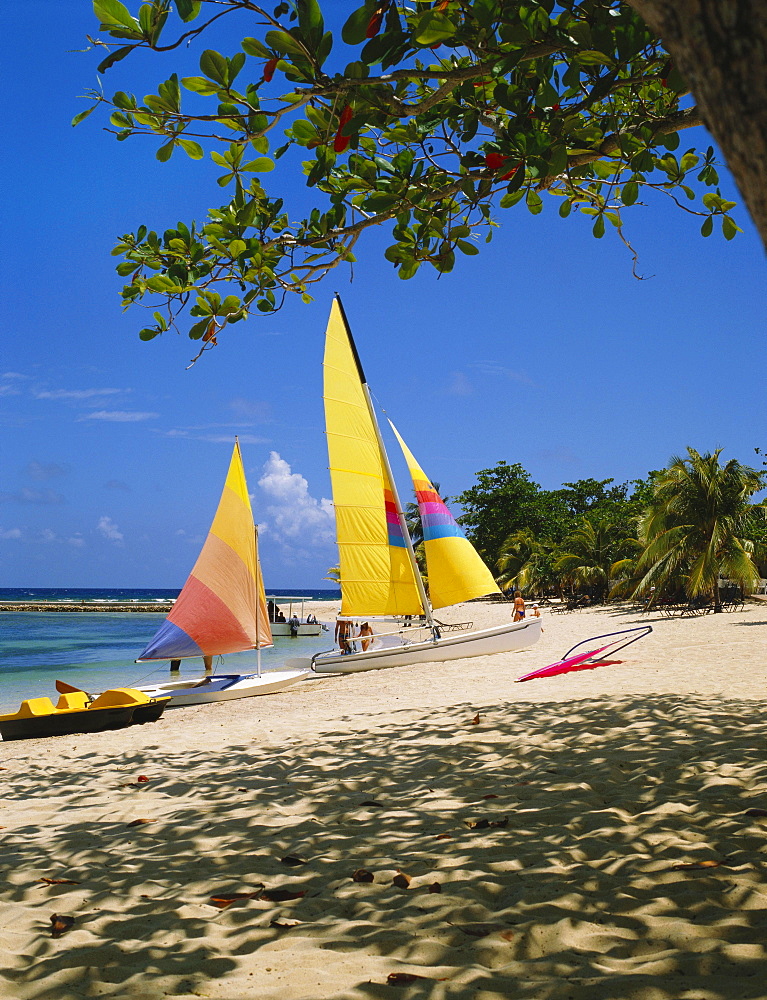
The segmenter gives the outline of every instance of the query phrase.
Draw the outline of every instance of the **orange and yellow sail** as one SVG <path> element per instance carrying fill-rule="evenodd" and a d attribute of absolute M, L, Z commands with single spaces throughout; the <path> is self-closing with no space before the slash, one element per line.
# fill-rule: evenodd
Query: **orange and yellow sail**
<path fill-rule="evenodd" d="M 198 558 L 170 614 L 138 659 L 143 660 L 174 659 L 195 656 L 224 654 L 272 645 L 262 577 L 257 557 L 254 521 L 239 446 L 236 442 L 226 481 L 212 526 Z"/>
<path fill-rule="evenodd" d="M 398 432 L 390 420 L 390 424 L 400 444 L 410 472 L 417 500 L 422 525 L 427 568 L 430 602 L 433 608 L 441 608 L 500 591 L 489 570 L 470 543 Z"/>
<path fill-rule="evenodd" d="M 420 615 L 423 610 L 387 472 L 365 390 L 363 373 L 339 303 L 334 299 L 327 329 L 324 359 L 324 396 L 328 450 L 335 511 L 342 595 L 341 616 Z"/>

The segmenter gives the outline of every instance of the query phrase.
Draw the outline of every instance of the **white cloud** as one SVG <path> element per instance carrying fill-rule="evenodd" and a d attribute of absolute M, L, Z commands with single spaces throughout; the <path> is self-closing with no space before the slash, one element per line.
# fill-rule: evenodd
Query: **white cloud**
<path fill-rule="evenodd" d="M 18 492 L 14 493 L 6 492 L 0 493 L 0 503 L 15 503 L 27 505 L 53 505 L 62 504 L 66 502 L 64 497 L 50 489 L 34 489 L 27 487 L 22 487 Z"/>
<path fill-rule="evenodd" d="M 123 534 L 118 527 L 109 516 L 101 516 L 97 525 L 97 530 L 101 533 L 104 538 L 117 544 L 121 544 L 124 538 Z"/>
<path fill-rule="evenodd" d="M 234 444 L 235 433 L 236 428 L 243 426 L 242 424 L 212 424 L 207 426 L 180 428 L 175 428 L 164 431 L 154 431 L 166 437 L 202 441 L 208 443 L 222 443 L 232 445 Z M 269 443 L 269 439 L 246 433 L 236 435 L 241 444 L 262 444 Z M 217 427 L 231 427 L 235 429 L 228 434 L 204 434 L 196 432 Z"/>
<path fill-rule="evenodd" d="M 42 481 L 68 474 L 70 470 L 69 465 L 62 465 L 55 463 L 41 463 L 33 460 L 28 463 L 26 469 L 27 475 L 32 479 L 38 481 Z"/>
<path fill-rule="evenodd" d="M 67 543 L 71 546 L 76 547 L 82 547 L 85 545 L 85 541 L 83 537 L 78 534 L 67 539 Z"/>
<path fill-rule="evenodd" d="M 235 397 L 229 402 L 228 407 L 238 418 L 255 420 L 261 422 L 267 422 L 271 417 L 271 407 L 269 403 L 265 401 L 252 400 L 241 397 Z"/>
<path fill-rule="evenodd" d="M 81 401 L 123 393 L 130 390 L 115 388 L 91 388 L 79 390 L 38 390 L 32 393 L 35 399 L 42 400 L 68 400 Z"/>
<path fill-rule="evenodd" d="M 268 533 L 284 546 L 305 546 L 314 547 L 328 545 L 334 541 L 334 513 L 331 501 L 324 498 L 318 500 L 310 495 L 307 480 L 298 473 L 293 473 L 289 464 L 273 451 L 263 468 L 263 474 L 258 483 L 269 502 L 266 509 Z"/>
<path fill-rule="evenodd" d="M 471 395 L 474 391 L 474 387 L 463 372 L 459 371 L 453 373 L 451 381 L 447 388 L 447 392 L 452 395 L 463 396 Z"/>
<path fill-rule="evenodd" d="M 0 528 L 0 540 L 5 540 L 20 539 L 22 535 L 21 529 L 17 528 L 5 529 Z"/>
<path fill-rule="evenodd" d="M 16 388 L 14 384 L 0 384 L 0 397 L 15 395 L 21 395 L 20 390 Z"/>
<path fill-rule="evenodd" d="M 112 411 L 98 410 L 90 413 L 79 418 L 79 421 L 88 420 L 97 420 L 122 423 L 133 422 L 138 422 L 157 418 L 160 414 L 153 412 L 125 411 Z"/>

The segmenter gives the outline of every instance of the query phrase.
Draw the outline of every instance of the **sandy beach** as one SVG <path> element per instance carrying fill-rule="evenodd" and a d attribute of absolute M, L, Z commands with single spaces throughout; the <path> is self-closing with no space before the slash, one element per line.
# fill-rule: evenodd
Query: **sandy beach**
<path fill-rule="evenodd" d="M 276 696 L 170 711 L 156 724 L 110 733 L 0 744 L 2 893 L 0 899 L 0 996 L 20 1000 L 65 1000 L 84 997 L 371 1000 L 389 997 L 474 1000 L 718 1000 L 767 997 L 767 718 L 767 604 L 750 602 L 743 611 L 681 620 L 611 608 L 545 616 L 542 642 L 522 653 L 308 680 Z M 580 639 L 646 621 L 655 632 L 620 655 L 624 663 L 516 685 L 515 677 L 557 659 Z M 483 603 L 454 609 L 445 618 L 489 624 L 508 614 L 508 606 Z M 338 605 L 316 612 L 327 620 Z M 62 932 L 52 937 L 54 913 Z"/>

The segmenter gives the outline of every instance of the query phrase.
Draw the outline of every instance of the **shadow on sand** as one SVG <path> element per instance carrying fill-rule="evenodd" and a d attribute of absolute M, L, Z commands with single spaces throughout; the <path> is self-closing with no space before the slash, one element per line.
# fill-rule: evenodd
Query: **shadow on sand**
<path fill-rule="evenodd" d="M 208 754 L 171 755 L 156 747 L 92 764 L 90 753 L 58 772 L 41 762 L 6 788 L 6 798 L 22 799 L 29 811 L 29 823 L 4 833 L 2 859 L 5 881 L 0 904 L 0 995 L 25 1000 L 66 1000 L 71 997 L 386 998 L 564 1000 L 726 1000 L 767 996 L 766 818 L 746 812 L 767 807 L 763 706 L 755 702 L 657 697 L 564 705 L 457 706 L 416 721 L 370 721 L 369 733 L 331 731 L 310 747 L 300 742 L 268 747 L 254 743 Z M 50 937 L 50 914 L 74 915 L 75 927 L 58 940 Z M 211 895 L 255 893 L 220 910 L 209 903 Z M 424 976 L 404 985 L 387 984 L 390 972 Z M 305 895 L 275 903 L 274 889 Z M 398 870 L 410 876 L 409 888 L 391 883 Z M 41 877 L 70 879 L 80 884 L 45 885 Z M 375 881 L 353 881 L 353 872 L 365 868 Z"/>

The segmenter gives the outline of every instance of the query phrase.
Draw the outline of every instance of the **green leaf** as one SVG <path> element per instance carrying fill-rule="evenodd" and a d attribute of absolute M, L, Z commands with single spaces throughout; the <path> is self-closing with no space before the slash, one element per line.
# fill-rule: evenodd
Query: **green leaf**
<path fill-rule="evenodd" d="M 139 332 L 139 339 L 146 342 L 150 341 L 162 333 L 159 329 L 154 329 L 146 328 Z"/>
<path fill-rule="evenodd" d="M 680 143 L 680 139 L 678 133 L 674 132 L 662 134 L 659 137 L 660 144 L 670 151 L 677 149 Z"/>
<path fill-rule="evenodd" d="M 543 203 L 539 195 L 532 189 L 527 192 L 526 201 L 528 209 L 534 215 L 540 214 L 543 209 Z"/>
<path fill-rule="evenodd" d="M 182 21 L 187 22 L 194 20 L 198 15 L 201 8 L 201 0 L 176 0 L 176 6 L 178 14 Z"/>
<path fill-rule="evenodd" d="M 594 237 L 600 239 L 604 236 L 605 228 L 604 216 L 600 214 L 597 216 L 592 229 L 592 233 Z"/>
<path fill-rule="evenodd" d="M 269 172 L 273 170 L 275 166 L 274 161 L 268 157 L 260 157 L 240 167 L 243 171 L 252 172 Z"/>
<path fill-rule="evenodd" d="M 135 46 L 127 45 L 113 51 L 97 66 L 97 72 L 103 73 L 117 62 L 123 59 L 132 52 Z"/>
<path fill-rule="evenodd" d="M 101 23 L 108 26 L 118 25 L 133 29 L 137 29 L 138 25 L 136 21 L 125 6 L 118 0 L 93 0 L 93 7 L 94 13 Z"/>
<path fill-rule="evenodd" d="M 200 57 L 200 67 L 203 73 L 209 78 L 218 82 L 224 87 L 227 83 L 228 65 L 224 56 L 214 50 L 205 50 Z"/>
<path fill-rule="evenodd" d="M 366 40 L 366 33 L 371 18 L 376 8 L 376 3 L 370 2 L 355 10 L 349 17 L 342 28 L 342 38 L 345 43 L 349 45 L 356 45 L 363 44 Z"/>
<path fill-rule="evenodd" d="M 701 234 L 703 237 L 707 237 L 711 235 L 713 230 L 713 216 L 708 216 L 704 222 L 701 227 Z"/>
<path fill-rule="evenodd" d="M 157 150 L 156 155 L 157 160 L 164 162 L 168 161 L 172 155 L 174 147 L 174 140 L 171 140 L 166 143 Z"/>
<path fill-rule="evenodd" d="M 245 242 L 238 239 L 230 241 L 228 249 L 232 257 L 238 257 L 247 250 L 247 246 Z"/>
<path fill-rule="evenodd" d="M 420 15 L 413 26 L 413 38 L 419 45 L 430 46 L 453 37 L 456 32 L 456 26 L 447 15 L 433 8 Z"/>
<path fill-rule="evenodd" d="M 722 231 L 725 239 L 729 241 L 733 239 L 737 233 L 742 231 L 730 216 L 725 215 L 722 219 Z"/>
<path fill-rule="evenodd" d="M 184 139 L 179 139 L 178 142 L 190 158 L 196 160 L 202 159 L 204 155 L 202 147 L 195 141 Z"/>
<path fill-rule="evenodd" d="M 210 96 L 216 94 L 221 89 L 219 84 L 213 82 L 205 77 L 194 76 L 182 78 L 181 82 L 184 87 L 191 92 L 198 93 L 204 96 Z"/>
<path fill-rule="evenodd" d="M 262 42 L 258 39 L 253 37 L 246 37 L 241 40 L 241 46 L 244 52 L 254 57 L 268 59 L 272 58 L 273 54 L 271 50 Z"/>
<path fill-rule="evenodd" d="M 680 167 L 683 172 L 685 172 L 696 167 L 699 162 L 699 157 L 691 151 L 687 151 L 681 158 Z"/>
<path fill-rule="evenodd" d="M 210 318 L 206 317 L 193 325 L 188 332 L 188 337 L 191 339 L 198 340 L 202 338 L 210 325 Z"/>
<path fill-rule="evenodd" d="M 525 195 L 525 191 L 522 187 L 517 190 L 506 194 L 501 199 L 499 204 L 502 209 L 509 208 L 521 201 Z"/>
<path fill-rule="evenodd" d="M 72 127 L 76 126 L 82 121 L 95 111 L 98 105 L 95 102 L 91 107 L 79 113 L 72 119 L 71 124 Z"/>
<path fill-rule="evenodd" d="M 463 254 L 472 256 L 479 254 L 479 249 L 475 244 L 459 239 L 456 244 Z"/>
<path fill-rule="evenodd" d="M 306 60 L 306 53 L 304 48 L 293 36 L 286 32 L 282 31 L 268 31 L 265 36 L 266 43 L 278 52 L 300 58 Z"/>
<path fill-rule="evenodd" d="M 624 205 L 629 206 L 635 204 L 638 197 L 638 184 L 634 181 L 628 181 L 623 187 L 621 193 L 621 199 Z"/>
<path fill-rule="evenodd" d="M 560 205 L 559 209 L 559 213 L 560 217 L 565 218 L 569 216 L 571 212 L 572 207 L 572 203 L 566 198 Z"/>

